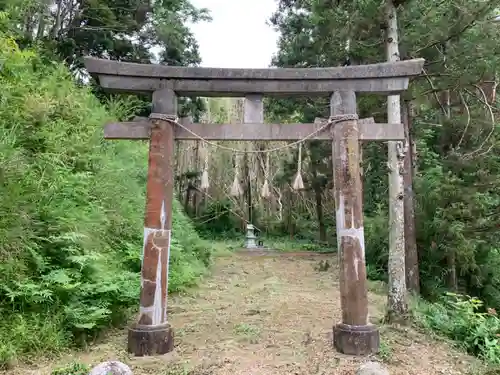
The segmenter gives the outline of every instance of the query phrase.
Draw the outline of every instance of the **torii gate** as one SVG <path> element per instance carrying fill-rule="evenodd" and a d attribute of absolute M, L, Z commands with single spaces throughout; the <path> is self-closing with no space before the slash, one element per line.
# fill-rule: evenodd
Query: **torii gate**
<path fill-rule="evenodd" d="M 127 63 L 86 57 L 85 66 L 90 74 L 97 78 L 103 89 L 112 92 L 153 93 L 153 109 L 149 120 L 108 124 L 103 131 L 105 139 L 150 139 L 139 317 L 137 323 L 129 328 L 128 351 L 138 356 L 168 353 L 173 350 L 173 330 L 167 319 L 168 268 L 172 222 L 172 205 L 174 186 L 174 140 L 197 140 L 193 133 L 206 140 L 261 141 L 285 141 L 300 140 L 318 130 L 325 129 L 310 139 L 331 140 L 332 144 L 337 237 L 340 268 L 340 285 L 342 321 L 334 326 L 334 347 L 344 354 L 363 355 L 379 351 L 379 333 L 377 327 L 368 322 L 368 309 L 362 202 L 362 186 L 359 161 L 359 141 L 404 140 L 403 124 L 376 124 L 372 118 L 357 119 L 356 92 L 375 92 L 387 95 L 398 94 L 407 89 L 410 77 L 420 74 L 424 63 L 424 59 L 418 59 L 389 63 L 331 68 L 226 69 Z M 296 124 L 264 124 L 263 95 L 330 95 L 331 116 L 328 130 L 324 123 Z M 186 96 L 245 97 L 244 124 L 208 124 L 192 123 L 187 119 L 177 119 L 177 95 Z"/>

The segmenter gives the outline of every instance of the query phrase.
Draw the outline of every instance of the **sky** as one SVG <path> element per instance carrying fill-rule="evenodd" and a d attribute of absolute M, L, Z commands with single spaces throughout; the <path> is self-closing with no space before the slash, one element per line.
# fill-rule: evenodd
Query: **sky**
<path fill-rule="evenodd" d="M 204 22 L 190 26 L 199 44 L 199 49 L 202 60 L 201 66 L 208 67 L 233 68 L 265 68 L 269 67 L 273 54 L 277 51 L 278 34 L 266 23 L 276 8 L 275 0 L 191 0 L 192 4 L 199 8 L 209 8 L 212 18 L 212 22 Z"/>

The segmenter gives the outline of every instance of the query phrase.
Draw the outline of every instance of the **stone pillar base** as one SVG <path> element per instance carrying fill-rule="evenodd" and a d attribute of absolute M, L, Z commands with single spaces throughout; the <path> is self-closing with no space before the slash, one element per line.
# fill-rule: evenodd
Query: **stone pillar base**
<path fill-rule="evenodd" d="M 128 328 L 128 352 L 132 353 L 136 356 L 148 356 L 165 354 L 172 351 L 174 347 L 174 333 L 170 324 L 166 323 L 166 324 L 155 326 L 146 326 L 138 324 L 135 324 Z"/>
<path fill-rule="evenodd" d="M 361 356 L 379 353 L 380 339 L 378 328 L 374 325 L 368 324 L 369 325 L 357 326 L 339 323 L 333 328 L 334 340 L 334 346 L 338 352 L 349 355 L 354 355 Z"/>

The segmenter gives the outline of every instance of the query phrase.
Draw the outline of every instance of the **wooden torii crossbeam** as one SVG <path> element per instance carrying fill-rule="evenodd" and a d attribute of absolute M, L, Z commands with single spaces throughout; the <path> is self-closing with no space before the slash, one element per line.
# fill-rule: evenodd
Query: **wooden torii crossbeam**
<path fill-rule="evenodd" d="M 407 89 L 409 77 L 420 73 L 424 59 L 407 60 L 401 62 L 329 68 L 281 68 L 259 69 L 234 69 L 182 67 L 147 64 L 125 63 L 109 60 L 86 58 L 85 65 L 89 73 L 98 76 L 101 87 L 109 91 L 120 92 L 152 92 L 168 87 L 181 96 L 241 97 L 251 93 L 270 95 L 323 95 L 337 91 L 370 92 L 388 94 L 396 94 Z"/>
<path fill-rule="evenodd" d="M 231 124 L 192 123 L 190 117 L 179 118 L 179 122 L 183 127 L 175 127 L 174 136 L 175 140 L 240 141 L 297 141 L 317 132 L 317 134 L 309 139 L 320 140 L 331 140 L 332 137 L 328 129 L 318 132 L 324 126 L 326 119 L 317 118 L 314 123 L 265 124 L 257 123 Z M 134 121 L 128 122 L 109 123 L 104 126 L 104 139 L 136 139 L 149 140 L 152 126 L 148 119 L 143 117 L 136 117 Z M 360 141 L 389 140 L 404 140 L 404 130 L 400 124 L 389 124 L 375 123 L 374 118 L 358 119 Z"/>
<path fill-rule="evenodd" d="M 337 236 L 340 267 L 340 285 L 342 321 L 334 326 L 334 345 L 338 351 L 348 354 L 363 355 L 379 351 L 379 333 L 377 327 L 368 323 L 368 309 L 362 202 L 362 186 L 359 161 L 359 141 L 404 140 L 403 124 L 376 124 L 372 118 L 357 120 L 356 97 L 355 92 L 375 92 L 387 95 L 400 93 L 408 88 L 409 77 L 419 75 L 424 63 L 424 59 L 337 68 L 239 69 L 196 68 L 126 63 L 86 57 L 85 65 L 90 74 L 95 77 L 104 89 L 111 92 L 153 93 L 153 110 L 149 119 L 137 118 L 131 122 L 112 123 L 105 126 L 104 133 L 106 139 L 146 139 L 150 140 L 139 319 L 136 324 L 129 328 L 128 350 L 138 356 L 167 353 L 173 349 L 173 331 L 167 319 L 168 266 L 172 220 L 174 140 L 191 140 L 286 141 L 300 140 L 314 133 L 310 139 L 330 140 L 332 144 Z M 331 117 L 337 120 L 330 126 L 325 126 L 325 119 L 309 124 L 264 124 L 263 95 L 330 95 Z M 244 124 L 206 124 L 192 123 L 189 118 L 177 119 L 177 95 L 182 96 L 245 96 Z"/>

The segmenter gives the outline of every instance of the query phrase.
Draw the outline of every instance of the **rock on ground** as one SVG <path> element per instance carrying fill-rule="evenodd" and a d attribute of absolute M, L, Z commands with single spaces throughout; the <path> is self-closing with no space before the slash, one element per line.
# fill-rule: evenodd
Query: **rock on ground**
<path fill-rule="evenodd" d="M 389 375 L 389 373 L 387 369 L 383 367 L 380 363 L 371 361 L 363 364 L 357 369 L 356 374 L 357 375 Z"/>
<path fill-rule="evenodd" d="M 90 375 L 133 375 L 131 369 L 125 364 L 121 362 L 117 361 L 106 361 L 108 362 L 103 362 L 93 368 L 89 374 Z"/>

